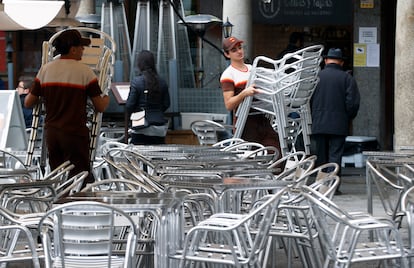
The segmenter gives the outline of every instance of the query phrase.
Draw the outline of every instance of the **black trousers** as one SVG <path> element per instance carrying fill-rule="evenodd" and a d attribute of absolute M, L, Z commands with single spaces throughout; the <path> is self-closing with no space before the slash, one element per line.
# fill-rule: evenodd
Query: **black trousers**
<path fill-rule="evenodd" d="M 46 143 L 48 150 L 48 154 L 50 169 L 53 170 L 66 161 L 69 160 L 75 167 L 69 172 L 69 176 L 71 177 L 83 171 L 87 171 L 90 173 L 84 181 L 82 188 L 88 183 L 93 183 L 95 179 L 91 170 L 89 154 L 89 137 L 85 136 L 71 135 L 61 129 L 51 128 L 50 127 L 45 130 Z"/>
<path fill-rule="evenodd" d="M 316 165 L 317 167 L 323 164 L 332 162 L 337 163 L 341 168 L 341 160 L 345 146 L 345 142 L 346 136 L 341 135 L 323 134 L 311 134 L 311 153 L 317 156 Z M 340 170 L 338 175 L 340 176 Z"/>

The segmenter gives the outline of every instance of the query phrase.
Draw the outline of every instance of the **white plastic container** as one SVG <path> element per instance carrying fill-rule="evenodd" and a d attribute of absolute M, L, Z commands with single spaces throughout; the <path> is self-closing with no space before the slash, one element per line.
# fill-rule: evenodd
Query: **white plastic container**
<path fill-rule="evenodd" d="M 217 122 L 221 124 L 227 124 L 227 119 L 228 115 L 226 114 L 206 113 L 181 113 L 181 123 L 182 129 L 190 129 L 191 123 L 198 120 L 211 120 Z"/>
<path fill-rule="evenodd" d="M 346 142 L 347 144 L 352 146 L 352 144 L 358 145 L 358 150 L 354 154 L 342 156 L 341 162 L 341 166 L 344 167 L 348 164 L 353 164 L 356 168 L 360 168 L 365 167 L 367 157 L 363 155 L 362 151 L 368 149 L 366 148 L 372 147 L 372 144 L 376 144 L 377 139 L 375 138 L 377 137 L 359 136 L 347 136 L 346 138 Z M 375 149 L 371 148 L 367 150 L 373 150 Z"/>

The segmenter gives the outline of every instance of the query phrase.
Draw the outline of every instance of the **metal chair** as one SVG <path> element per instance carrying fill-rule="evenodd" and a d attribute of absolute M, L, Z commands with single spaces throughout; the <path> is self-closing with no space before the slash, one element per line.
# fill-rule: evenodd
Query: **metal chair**
<path fill-rule="evenodd" d="M 412 180 L 406 176 L 402 174 L 396 174 L 390 173 L 390 170 L 385 166 L 379 164 L 375 165 L 368 160 L 366 163 L 367 176 L 369 176 L 374 183 L 376 189 L 380 200 L 385 212 L 390 218 L 390 219 L 396 223 L 396 226 L 400 227 L 403 218 L 405 214 L 401 209 L 401 199 L 403 194 L 412 184 Z"/>
<path fill-rule="evenodd" d="M 333 163 L 329 163 L 323 164 L 317 167 L 315 167 L 310 171 L 303 174 L 298 180 L 300 181 L 305 180 L 309 185 L 309 179 L 311 179 L 316 182 L 325 178 L 338 175 L 338 173 L 340 168 L 338 164 L 331 162 Z"/>
<path fill-rule="evenodd" d="M 262 155 L 267 153 L 268 150 L 263 148 L 265 147 L 263 144 L 255 142 L 246 141 L 244 142 L 236 143 L 236 144 L 229 146 L 228 146 L 221 151 L 228 152 L 230 152 L 234 154 L 239 156 L 241 158 L 245 158 L 252 154 L 258 150 L 262 152 Z M 277 153 L 278 152 L 276 148 L 272 146 L 272 149 L 276 149 Z"/>
<path fill-rule="evenodd" d="M 295 151 L 297 152 L 292 152 L 283 156 L 276 161 L 267 167 L 270 169 L 278 167 L 282 168 L 282 171 L 284 171 L 290 168 L 300 162 L 304 160 L 307 156 L 305 152 L 303 151 Z"/>
<path fill-rule="evenodd" d="M 3 267 L 2 264 L 9 263 L 27 261 L 32 261 L 32 267 L 40 268 L 39 256 L 36 250 L 36 245 L 30 231 L 27 227 L 19 225 L 15 225 L 0 226 L 0 266 Z"/>
<path fill-rule="evenodd" d="M 180 260 L 180 267 L 185 267 L 187 262 L 196 262 L 226 265 L 237 267 L 260 267 L 261 263 L 260 254 L 264 249 L 271 221 L 273 220 L 277 210 L 280 199 L 287 188 L 283 188 L 256 208 L 252 210 L 247 214 L 218 213 L 199 223 L 189 231 L 185 238 L 183 249 L 170 256 L 171 258 Z"/>
<path fill-rule="evenodd" d="M 231 146 L 238 143 L 244 142 L 246 141 L 240 138 L 229 138 L 216 142 L 218 143 L 213 144 L 212 147 L 215 147 L 222 148 L 224 151 L 227 146 Z"/>
<path fill-rule="evenodd" d="M 246 153 L 240 158 L 245 159 L 250 159 L 263 160 L 259 163 L 264 166 L 262 167 L 267 167 L 272 164 L 280 158 L 280 153 L 278 149 L 276 147 L 272 146 L 265 146 L 261 148 L 259 148 L 248 153 Z"/>
<path fill-rule="evenodd" d="M 29 165 L 25 165 L 22 159 L 17 156 L 11 152 L 6 151 L 0 149 L 0 179 L 3 180 L 24 181 L 33 180 L 37 176 L 41 175 L 41 172 L 36 168 L 34 168 Z"/>
<path fill-rule="evenodd" d="M 311 156 L 291 166 L 290 168 L 286 169 L 279 174 L 275 175 L 274 179 L 279 180 L 288 181 L 292 183 L 292 187 L 298 188 L 301 185 L 305 185 L 307 182 L 308 177 L 305 175 L 312 171 L 314 167 L 316 157 Z"/>
<path fill-rule="evenodd" d="M 387 265 L 387 261 L 392 262 L 393 267 L 408 267 L 404 246 L 399 232 L 391 219 L 377 218 L 365 213 L 349 213 L 340 208 L 333 202 L 315 190 L 303 185 L 303 195 L 309 203 L 319 236 L 325 257 L 324 263 L 324 267 L 349 267 L 351 264 L 361 262 L 381 262 Z M 369 231 L 374 233 L 374 241 L 369 241 L 368 236 Z"/>
<path fill-rule="evenodd" d="M 279 207 L 278 215 L 272 225 L 269 233 L 270 237 L 264 256 L 264 263 L 267 263 L 270 257 L 272 265 L 278 262 L 275 258 L 271 258 L 272 247 L 274 240 L 275 237 L 283 247 L 287 255 L 288 267 L 291 267 L 294 253 L 299 257 L 304 267 L 321 267 L 323 258 L 320 249 L 321 249 L 318 238 L 318 233 L 315 227 L 313 218 L 310 211 L 309 206 L 299 190 L 290 188 L 285 194 Z M 309 187 L 318 191 L 331 200 L 339 183 L 339 177 L 332 175 L 312 183 Z"/>
<path fill-rule="evenodd" d="M 43 247 L 45 254 L 45 267 L 89 267 L 93 265 L 101 267 L 131 267 L 135 252 L 135 248 L 138 231 L 134 221 L 130 216 L 121 210 L 109 205 L 97 202 L 78 201 L 64 204 L 56 207 L 47 212 L 40 221 L 38 229 L 42 236 Z"/>
<path fill-rule="evenodd" d="M 192 131 L 197 137 L 200 145 L 212 145 L 218 142 L 219 141 L 218 132 L 225 132 L 226 128 L 221 124 L 211 120 L 197 120 L 193 122 L 192 122 L 190 126 L 190 127 Z"/>

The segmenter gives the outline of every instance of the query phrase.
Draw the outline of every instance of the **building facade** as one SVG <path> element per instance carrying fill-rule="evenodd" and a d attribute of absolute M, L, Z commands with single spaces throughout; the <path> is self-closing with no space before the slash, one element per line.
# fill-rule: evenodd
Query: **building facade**
<path fill-rule="evenodd" d="M 232 34 L 244 40 L 249 61 L 260 55 L 275 57 L 286 47 L 291 32 L 302 32 L 305 36 L 305 45 L 320 43 L 327 47 L 340 47 L 347 57 L 345 68 L 354 74 L 361 92 L 361 107 L 358 115 L 350 127 L 352 135 L 361 136 L 375 136 L 379 142 L 381 149 L 392 149 L 394 142 L 394 78 L 396 1 L 376 0 L 367 1 L 357 0 L 350 1 L 336 0 L 315 1 L 247 0 L 213 0 L 209 1 L 197 0 L 182 0 L 185 15 L 198 14 L 211 14 L 224 21 L 228 18 L 234 26 Z M 204 37 L 208 42 L 203 42 L 203 88 L 178 88 L 179 112 L 203 112 L 220 113 L 225 112 L 219 81 L 219 77 L 228 63 L 220 52 L 223 33 L 220 24 L 206 30 Z M 32 31 L 7 32 L 0 34 L 0 48 L 5 48 L 8 40 L 13 46 L 12 60 L 14 67 L 14 81 L 7 83 L 6 53 L 0 62 L 0 76 L 8 85 L 8 89 L 14 89 L 20 75 L 36 74 L 41 62 L 41 46 L 43 41 L 48 39 L 56 30 L 51 27 Z M 124 0 L 128 26 L 133 39 L 137 0 Z M 189 32 L 190 45 L 193 61 L 195 63 L 199 44 L 193 34 Z M 93 4 L 96 14 L 100 14 L 100 7 L 104 1 L 81 0 Z M 159 1 L 165 4 L 173 4 L 178 1 Z M 358 54 L 354 53 L 358 48 Z"/>

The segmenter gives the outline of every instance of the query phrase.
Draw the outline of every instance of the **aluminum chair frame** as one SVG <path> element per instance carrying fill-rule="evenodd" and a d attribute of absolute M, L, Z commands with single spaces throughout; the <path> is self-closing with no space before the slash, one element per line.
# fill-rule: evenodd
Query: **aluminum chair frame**
<path fill-rule="evenodd" d="M 330 162 L 332 163 L 326 163 L 314 168 L 310 171 L 302 175 L 302 178 L 299 178 L 299 180 L 304 180 L 309 181 L 309 179 L 313 179 L 316 182 L 325 178 L 338 175 L 338 173 L 340 169 L 339 165 L 336 163 Z"/>
<path fill-rule="evenodd" d="M 39 213 L 44 212 L 50 208 L 52 204 L 56 199 L 56 192 L 53 181 L 41 181 L 37 182 L 15 183 L 1 186 L 0 199 L 1 207 L 17 213 Z"/>
<path fill-rule="evenodd" d="M 280 199 L 287 188 L 283 188 L 266 200 L 263 204 L 252 210 L 247 214 L 218 213 L 199 223 L 189 231 L 185 238 L 183 249 L 170 257 L 174 259 L 179 259 L 180 263 L 179 267 L 185 267 L 186 262 L 197 262 L 227 265 L 235 267 L 261 267 L 261 261 L 258 256 L 264 249 L 271 221 L 274 219 Z"/>
<path fill-rule="evenodd" d="M 302 186 L 303 192 L 302 194 L 308 202 L 318 231 L 321 244 L 325 254 L 324 267 L 349 267 L 351 264 L 359 262 L 381 262 L 392 261 L 393 266 L 408 267 L 405 250 L 400 233 L 394 224 L 390 219 L 374 217 L 365 213 L 349 213 L 339 207 L 333 202 L 315 190 L 306 186 Z M 374 232 L 375 241 L 369 241 L 368 236 L 368 232 Z M 399 263 L 396 262 L 399 258 Z"/>
<path fill-rule="evenodd" d="M 322 267 L 322 259 L 317 231 L 308 205 L 298 189 L 291 188 L 286 193 L 279 207 L 279 212 L 277 217 L 271 227 L 269 234 L 271 238 L 275 237 L 282 245 L 288 257 L 288 267 L 291 267 L 293 258 L 293 250 L 298 255 L 304 267 Z M 334 175 L 330 175 L 311 184 L 309 187 L 318 191 L 331 200 L 340 182 L 340 177 Z M 273 239 L 269 239 L 267 247 L 263 257 L 265 265 L 271 255 L 272 246 L 271 246 Z M 277 263 L 272 257 L 272 264 Z"/>
<path fill-rule="evenodd" d="M 231 146 L 238 143 L 243 142 L 245 142 L 246 141 L 240 138 L 236 138 L 232 137 L 234 138 L 229 138 L 218 142 L 212 145 L 212 147 L 217 147 L 223 149 L 224 151 L 226 147 Z"/>
<path fill-rule="evenodd" d="M 48 211 L 42 218 L 39 223 L 38 229 L 42 237 L 43 246 L 45 254 L 45 267 L 87 267 L 93 264 L 102 267 L 130 267 L 135 254 L 135 248 L 137 241 L 138 232 L 135 221 L 130 216 L 121 210 L 109 205 L 103 203 L 86 201 L 76 201 L 60 205 Z M 127 232 L 120 237 L 114 235 L 119 232 L 115 229 L 118 224 L 124 227 L 123 230 Z M 126 243 L 118 257 L 117 253 L 114 245 L 118 243 Z"/>
<path fill-rule="evenodd" d="M 27 227 L 20 225 L 12 224 L 14 225 L 0 226 L 0 237 L 2 241 L 0 244 L 0 264 L 18 262 L 24 261 L 31 260 L 33 268 L 41 268 L 40 264 L 39 257 L 36 244 L 30 231 Z M 18 242 L 20 243 L 25 242 L 25 247 L 23 248 L 19 247 Z"/>
<path fill-rule="evenodd" d="M 405 214 L 401 209 L 401 199 L 403 194 L 412 184 L 412 180 L 402 174 L 398 174 L 395 176 L 389 173 L 385 166 L 383 169 L 380 164 L 375 165 L 368 160 L 366 163 L 367 176 L 369 176 L 374 183 L 380 200 L 385 212 L 390 218 L 391 220 L 395 222 L 397 227 L 401 227 L 402 220 Z"/>
<path fill-rule="evenodd" d="M 290 168 L 299 162 L 303 161 L 307 156 L 305 152 L 303 151 L 296 151 L 285 155 L 280 158 L 275 162 L 268 166 L 269 169 L 273 168 L 278 167 L 282 168 L 283 171 Z"/>
<path fill-rule="evenodd" d="M 298 188 L 301 185 L 305 185 L 307 182 L 308 178 L 309 177 L 305 175 L 309 173 L 313 170 L 315 163 L 315 157 L 311 156 L 297 163 L 292 166 L 288 169 L 286 169 L 279 174 L 275 175 L 274 179 L 276 180 L 280 180 L 287 181 L 291 182 L 292 187 Z"/>

